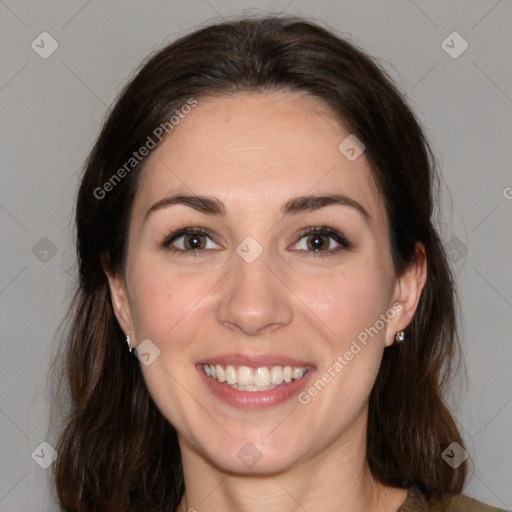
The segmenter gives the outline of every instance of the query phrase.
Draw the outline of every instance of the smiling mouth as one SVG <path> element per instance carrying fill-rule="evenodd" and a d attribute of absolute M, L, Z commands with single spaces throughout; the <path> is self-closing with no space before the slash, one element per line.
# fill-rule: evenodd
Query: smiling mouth
<path fill-rule="evenodd" d="M 202 369 L 207 376 L 240 391 L 267 391 L 303 378 L 308 371 L 308 367 L 277 366 L 267 367 L 263 366 L 255 368 L 243 366 L 212 364 L 203 364 Z"/>

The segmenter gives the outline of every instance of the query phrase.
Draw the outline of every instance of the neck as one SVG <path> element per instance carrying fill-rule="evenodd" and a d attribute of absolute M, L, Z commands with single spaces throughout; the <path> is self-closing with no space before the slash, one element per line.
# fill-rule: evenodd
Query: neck
<path fill-rule="evenodd" d="M 232 510 L 239 512 L 271 512 L 317 510 L 325 512 L 338 512 L 342 510 L 353 512 L 373 511 L 378 512 L 396 511 L 404 500 L 406 495 L 406 490 L 384 486 L 375 480 L 369 470 L 366 460 L 366 441 L 365 430 L 361 429 L 359 434 L 348 434 L 334 443 L 324 448 L 321 452 L 278 473 L 247 474 L 238 474 L 230 473 L 212 465 L 180 438 L 186 491 L 178 512 L 190 512 L 206 510 L 213 512 Z"/>

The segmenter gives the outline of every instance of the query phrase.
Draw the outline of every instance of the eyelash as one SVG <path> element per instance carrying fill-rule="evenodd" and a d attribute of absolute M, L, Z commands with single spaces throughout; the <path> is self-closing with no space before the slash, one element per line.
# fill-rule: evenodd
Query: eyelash
<path fill-rule="evenodd" d="M 352 247 L 351 242 L 341 233 L 326 226 L 309 227 L 299 234 L 299 241 L 308 236 L 315 235 L 321 235 L 329 237 L 339 244 L 337 248 L 324 251 L 317 250 L 307 251 L 301 251 L 310 253 L 314 257 L 324 257 L 329 256 Z M 191 227 L 182 229 L 166 237 L 162 244 L 164 247 L 174 253 L 187 254 L 187 255 L 198 256 L 198 253 L 207 249 L 199 249 L 185 250 L 172 247 L 172 243 L 181 238 L 188 235 L 198 235 L 205 236 L 211 239 L 212 237 L 210 231 L 197 227 Z"/>
<path fill-rule="evenodd" d="M 325 257 L 330 256 L 344 250 L 352 248 L 351 242 L 341 233 L 326 226 L 319 226 L 317 227 L 310 227 L 300 233 L 299 237 L 299 241 L 308 236 L 315 235 L 321 235 L 329 237 L 335 241 L 339 245 L 335 249 L 331 249 L 324 251 L 315 250 L 311 251 L 304 251 L 310 253 L 314 257 Z"/>

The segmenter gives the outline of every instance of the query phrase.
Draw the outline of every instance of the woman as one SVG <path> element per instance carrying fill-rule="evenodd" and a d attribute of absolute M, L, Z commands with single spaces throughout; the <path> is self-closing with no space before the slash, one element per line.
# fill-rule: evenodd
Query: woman
<path fill-rule="evenodd" d="M 57 450 L 56 487 L 62 509 L 72 511 L 275 511 L 498 510 L 461 495 L 468 465 L 461 436 L 442 396 L 457 349 L 454 284 L 432 217 L 436 177 L 430 150 L 418 122 L 383 71 L 361 51 L 322 28 L 295 18 L 274 17 L 236 21 L 206 27 L 181 39 L 152 56 L 124 90 L 110 114 L 87 163 L 79 191 L 76 212 L 80 283 L 72 305 L 65 366 L 71 405 Z"/>

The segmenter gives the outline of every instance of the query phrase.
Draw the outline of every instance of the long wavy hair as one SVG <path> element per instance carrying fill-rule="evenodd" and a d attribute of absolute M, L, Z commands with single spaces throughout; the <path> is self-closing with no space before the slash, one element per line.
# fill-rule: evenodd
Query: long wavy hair
<path fill-rule="evenodd" d="M 389 245 L 397 276 L 414 262 L 416 241 L 425 245 L 429 271 L 416 313 L 406 330 L 406 342 L 387 347 L 370 397 L 367 436 L 367 460 L 373 476 L 384 484 L 404 488 L 416 486 L 429 497 L 462 492 L 468 461 L 454 469 L 441 458 L 442 451 L 454 441 L 465 446 L 444 396 L 457 359 L 462 361 L 456 320 L 457 300 L 453 277 L 436 226 L 434 196 L 439 190 L 439 176 L 431 150 L 418 120 L 381 66 L 354 45 L 317 24 L 293 16 L 275 16 L 238 19 L 200 28 L 150 56 L 123 90 L 106 119 L 99 136 L 87 160 L 77 196 L 76 229 L 79 282 L 71 304 L 62 349 L 55 366 L 61 370 L 60 390 L 66 409 L 62 416 L 55 468 L 55 489 L 61 508 L 66 511 L 176 511 L 184 491 L 180 451 L 175 429 L 156 407 L 146 387 L 138 361 L 127 351 L 125 336 L 114 316 L 107 279 L 101 263 L 107 257 L 112 270 L 123 273 L 131 208 L 146 157 L 134 162 L 130 160 L 159 126 L 164 126 L 188 102 L 211 96 L 223 96 L 250 91 L 300 91 L 322 100 L 345 128 L 360 138 L 386 209 L 390 228 Z M 111 179 L 125 165 L 121 180 Z"/>

